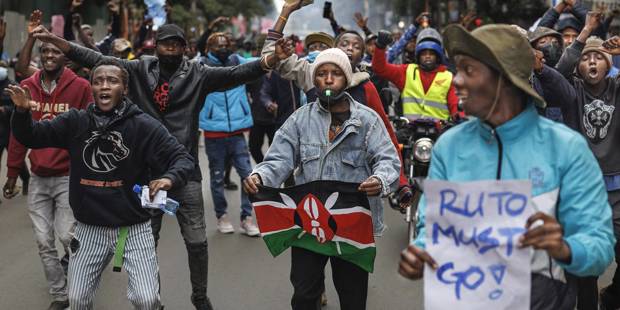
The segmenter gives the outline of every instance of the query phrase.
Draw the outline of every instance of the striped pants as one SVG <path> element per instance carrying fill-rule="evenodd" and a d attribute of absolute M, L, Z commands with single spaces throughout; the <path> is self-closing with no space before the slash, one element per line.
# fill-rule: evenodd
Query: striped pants
<path fill-rule="evenodd" d="M 74 239 L 71 243 L 71 257 L 69 262 L 68 279 L 68 296 L 71 309 L 81 310 L 86 309 L 92 309 L 96 291 L 99 285 L 101 274 L 113 257 L 119 233 L 119 228 L 110 227 L 94 226 L 78 222 L 75 230 Z M 129 278 L 127 292 L 128 298 L 136 309 L 160 309 L 161 305 L 160 301 L 158 275 L 158 266 L 150 221 L 129 226 L 129 231 L 125 246 L 123 268 L 127 271 Z"/>

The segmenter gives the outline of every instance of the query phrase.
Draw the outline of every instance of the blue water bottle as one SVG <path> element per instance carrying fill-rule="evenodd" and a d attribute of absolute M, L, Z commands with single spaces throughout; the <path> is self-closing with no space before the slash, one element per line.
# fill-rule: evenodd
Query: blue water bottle
<path fill-rule="evenodd" d="M 163 211 L 165 213 L 169 215 L 174 216 L 175 215 L 177 210 L 178 210 L 179 204 L 178 202 L 170 198 L 166 198 L 166 203 L 164 204 L 158 204 L 147 202 L 142 204 L 143 208 L 150 208 L 159 209 Z M 133 191 L 138 194 L 139 198 L 141 198 L 143 187 L 139 185 L 135 184 L 133 188 Z"/>

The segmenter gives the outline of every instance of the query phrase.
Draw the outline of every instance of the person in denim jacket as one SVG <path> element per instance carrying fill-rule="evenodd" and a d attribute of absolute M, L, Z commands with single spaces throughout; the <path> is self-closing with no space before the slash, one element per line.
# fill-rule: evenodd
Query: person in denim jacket
<path fill-rule="evenodd" d="M 348 57 L 341 49 L 332 48 L 322 52 L 317 56 L 312 72 L 313 79 L 319 94 L 317 101 L 303 106 L 293 113 L 278 131 L 262 163 L 256 166 L 250 176 L 244 180 L 244 189 L 252 195 L 258 192 L 258 184 L 274 187 L 279 187 L 294 170 L 295 184 L 302 184 L 318 180 L 327 180 L 360 183 L 359 190 L 365 192 L 370 196 L 387 195 L 398 188 L 400 161 L 396 150 L 391 142 L 386 129 L 376 112 L 357 102 L 344 90 L 351 81 L 352 71 Z M 291 281 L 294 287 L 292 302 L 293 309 L 306 309 L 319 301 L 321 284 L 324 265 L 316 262 L 327 259 L 321 255 L 304 249 L 292 247 Z M 346 290 L 338 290 L 341 309 L 364 309 L 366 301 L 368 273 L 355 265 L 331 256 L 332 269 L 336 268 L 346 274 L 347 279 L 333 279 L 337 285 L 346 282 Z"/>

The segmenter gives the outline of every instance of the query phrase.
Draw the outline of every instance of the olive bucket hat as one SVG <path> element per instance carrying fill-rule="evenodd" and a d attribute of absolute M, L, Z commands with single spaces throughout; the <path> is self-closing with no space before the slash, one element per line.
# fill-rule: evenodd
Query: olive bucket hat
<path fill-rule="evenodd" d="M 518 88 L 523 91 L 535 101 L 536 106 L 543 108 L 547 105 L 544 100 L 530 85 L 529 81 L 534 63 L 534 55 L 528 40 L 510 25 L 498 24 L 493 24 L 480 27 L 470 32 L 459 25 L 451 25 L 446 28 L 443 34 L 445 47 L 450 57 L 460 54 L 469 56 L 495 69 L 514 84 Z"/>

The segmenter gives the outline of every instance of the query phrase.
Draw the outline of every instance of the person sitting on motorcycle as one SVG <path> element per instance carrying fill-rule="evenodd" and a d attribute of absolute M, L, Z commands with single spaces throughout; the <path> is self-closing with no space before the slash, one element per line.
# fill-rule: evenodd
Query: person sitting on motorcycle
<path fill-rule="evenodd" d="M 422 118 L 428 118 L 440 120 L 446 120 L 451 116 L 455 116 L 458 112 L 458 99 L 452 84 L 453 76 L 443 63 L 444 56 L 441 36 L 434 28 L 425 28 L 418 34 L 415 53 L 416 63 L 398 65 L 390 64 L 386 61 L 385 50 L 392 40 L 389 32 L 383 30 L 379 32 L 376 44 L 375 56 L 372 61 L 372 66 L 376 75 L 388 80 L 396 85 L 402 94 L 404 116 L 411 120 Z"/>

